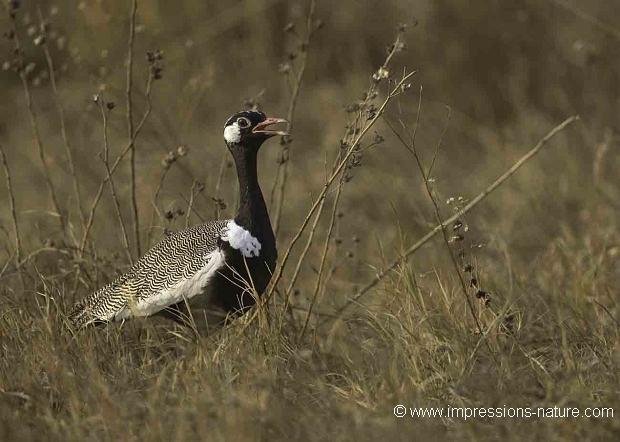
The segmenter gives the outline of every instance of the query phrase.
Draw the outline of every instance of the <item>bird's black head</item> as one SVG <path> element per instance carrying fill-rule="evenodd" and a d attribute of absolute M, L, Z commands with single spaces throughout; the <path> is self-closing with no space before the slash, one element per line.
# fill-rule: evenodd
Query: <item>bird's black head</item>
<path fill-rule="evenodd" d="M 258 150 L 264 141 L 269 138 L 278 135 L 287 135 L 285 131 L 269 130 L 266 128 L 272 124 L 287 122 L 287 120 L 276 118 L 267 118 L 265 114 L 258 110 L 247 110 L 238 112 L 231 116 L 226 123 L 224 129 L 224 136 L 226 143 L 231 150 L 246 149 Z"/>

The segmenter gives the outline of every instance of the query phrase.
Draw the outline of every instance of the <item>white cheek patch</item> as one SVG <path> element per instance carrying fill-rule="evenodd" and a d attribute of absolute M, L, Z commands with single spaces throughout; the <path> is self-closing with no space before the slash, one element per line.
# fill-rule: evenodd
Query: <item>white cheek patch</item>
<path fill-rule="evenodd" d="M 227 225 L 227 226 L 222 235 L 222 240 L 229 242 L 229 243 L 233 249 L 238 250 L 246 257 L 258 257 L 261 246 L 260 242 L 254 237 L 247 230 L 235 223 L 235 220 L 230 220 Z"/>
<path fill-rule="evenodd" d="M 224 138 L 228 144 L 236 144 L 240 142 L 241 138 L 241 131 L 237 123 L 234 123 L 230 125 L 225 127 L 224 132 Z"/>

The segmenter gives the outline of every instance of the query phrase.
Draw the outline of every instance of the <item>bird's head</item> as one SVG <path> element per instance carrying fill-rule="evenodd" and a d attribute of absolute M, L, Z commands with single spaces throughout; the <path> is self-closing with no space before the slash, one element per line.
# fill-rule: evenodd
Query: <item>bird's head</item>
<path fill-rule="evenodd" d="M 224 129 L 224 137 L 227 145 L 233 153 L 238 150 L 250 150 L 257 151 L 265 140 L 271 137 L 279 135 L 281 136 L 288 135 L 287 132 L 279 130 L 269 130 L 268 127 L 277 123 L 287 123 L 287 120 L 278 118 L 268 118 L 263 112 L 256 110 L 248 110 L 238 112 L 231 116 L 226 123 Z"/>

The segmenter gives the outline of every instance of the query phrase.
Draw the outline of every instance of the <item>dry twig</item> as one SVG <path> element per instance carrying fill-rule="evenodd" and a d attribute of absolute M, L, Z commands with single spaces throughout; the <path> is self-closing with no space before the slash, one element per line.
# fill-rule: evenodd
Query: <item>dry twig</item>
<path fill-rule="evenodd" d="M 536 146 L 520 159 L 508 170 L 462 209 L 441 224 L 437 226 L 404 252 L 400 257 L 396 259 L 386 267 L 380 270 L 370 282 L 360 290 L 342 306 L 336 310 L 336 315 L 339 316 L 349 307 L 370 291 L 394 269 L 405 262 L 408 257 L 419 249 L 438 233 L 470 211 L 508 179 L 521 167 L 535 155 L 556 135 L 568 126 L 580 118 L 577 116 L 572 116 L 557 126 L 552 130 L 543 138 L 539 142 Z"/>

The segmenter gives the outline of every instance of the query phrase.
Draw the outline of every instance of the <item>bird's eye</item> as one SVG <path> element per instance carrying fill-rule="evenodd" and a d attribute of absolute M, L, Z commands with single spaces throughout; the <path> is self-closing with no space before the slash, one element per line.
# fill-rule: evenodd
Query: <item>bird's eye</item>
<path fill-rule="evenodd" d="M 250 120 L 244 117 L 241 117 L 237 119 L 237 123 L 240 128 L 246 128 L 250 127 L 251 123 Z"/>

